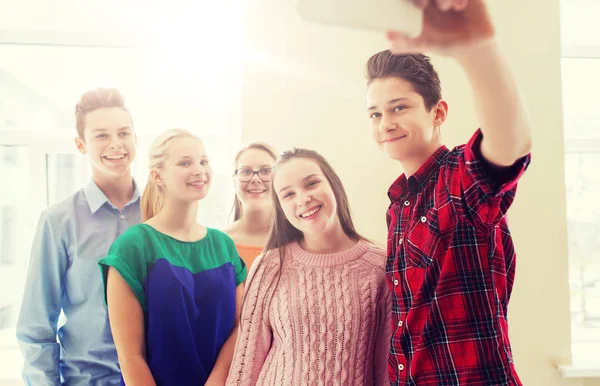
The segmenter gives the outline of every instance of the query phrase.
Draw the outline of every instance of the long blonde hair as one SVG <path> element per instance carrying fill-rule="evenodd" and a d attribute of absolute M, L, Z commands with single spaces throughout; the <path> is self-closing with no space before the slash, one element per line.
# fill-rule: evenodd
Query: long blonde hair
<path fill-rule="evenodd" d="M 155 216 L 162 209 L 164 202 L 163 192 L 161 188 L 156 182 L 152 176 L 152 169 L 163 169 L 169 148 L 173 141 L 182 138 L 192 138 L 200 140 L 201 139 L 185 129 L 171 129 L 166 131 L 154 140 L 148 153 L 149 159 L 149 172 L 147 184 L 142 196 L 140 205 L 142 222 L 146 221 Z"/>
<path fill-rule="evenodd" d="M 237 168 L 237 165 L 242 154 L 251 149 L 259 150 L 263 151 L 273 158 L 274 162 L 277 158 L 276 152 L 273 147 L 265 143 L 261 142 L 251 142 L 238 151 L 234 160 L 234 168 Z M 238 197 L 237 192 L 234 198 L 233 210 L 233 220 L 234 222 L 240 219 L 242 215 L 242 204 Z"/>

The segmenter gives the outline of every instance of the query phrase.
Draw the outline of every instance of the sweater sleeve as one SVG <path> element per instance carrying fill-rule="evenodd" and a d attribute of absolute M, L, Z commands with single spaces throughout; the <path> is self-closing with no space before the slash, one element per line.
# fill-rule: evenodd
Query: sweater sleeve
<path fill-rule="evenodd" d="M 272 330 L 270 325 L 268 305 L 272 296 L 279 272 L 278 256 L 276 251 L 270 251 L 258 257 L 251 267 L 247 282 L 242 306 L 239 330 L 232 363 L 226 385 L 231 386 L 252 386 L 257 385 L 259 376 L 271 347 L 272 339 Z"/>
<path fill-rule="evenodd" d="M 377 301 L 377 330 L 375 336 L 374 371 L 374 385 L 380 386 L 389 385 L 388 366 L 388 358 L 390 349 L 392 332 L 392 321 L 391 314 L 392 310 L 391 293 L 385 279 L 382 283 L 380 286 Z"/>

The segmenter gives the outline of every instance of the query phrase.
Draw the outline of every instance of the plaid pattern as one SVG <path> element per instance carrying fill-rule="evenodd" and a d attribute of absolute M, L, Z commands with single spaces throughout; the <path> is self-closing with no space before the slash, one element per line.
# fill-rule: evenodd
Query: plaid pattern
<path fill-rule="evenodd" d="M 391 203 L 387 212 L 388 234 L 387 274 L 393 295 L 393 334 L 388 366 L 391 385 L 522 385 L 514 368 L 508 333 L 507 310 L 515 273 L 515 253 L 505 216 L 514 198 L 517 182 L 529 165 L 530 154 L 523 158 L 510 170 L 500 174 L 483 160 L 479 151 L 482 135 L 479 129 L 467 144 L 449 150 L 442 145 L 412 177 L 400 176 L 388 190 Z"/>

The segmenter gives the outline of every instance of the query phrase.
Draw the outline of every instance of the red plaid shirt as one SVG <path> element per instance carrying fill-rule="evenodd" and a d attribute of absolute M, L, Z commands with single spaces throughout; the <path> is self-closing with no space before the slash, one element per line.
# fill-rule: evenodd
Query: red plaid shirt
<path fill-rule="evenodd" d="M 387 212 L 388 234 L 388 251 L 387 270 L 390 288 L 393 293 L 393 333 L 388 367 L 391 385 L 522 385 L 514 367 L 508 333 L 507 310 L 515 273 L 515 253 L 505 216 L 514 198 L 517 182 L 530 163 L 530 154 L 523 158 L 510 171 L 499 173 L 480 156 L 481 131 L 479 129 L 467 144 L 449 150 L 442 145 L 412 177 L 400 176 L 389 189 L 390 206 Z"/>

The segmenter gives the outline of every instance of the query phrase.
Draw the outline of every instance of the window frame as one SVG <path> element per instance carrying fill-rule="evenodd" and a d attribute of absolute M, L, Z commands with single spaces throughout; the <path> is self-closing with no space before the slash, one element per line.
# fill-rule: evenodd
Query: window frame
<path fill-rule="evenodd" d="M 574 341 L 572 312 L 569 310 L 571 338 L 571 357 L 572 365 L 566 366 L 558 366 L 563 376 L 569 378 L 600 377 L 600 361 L 597 359 L 590 359 L 586 360 L 584 353 L 591 351 L 600 351 L 600 341 L 591 343 L 590 342 Z M 563 113 L 563 126 L 564 154 L 600 153 L 600 137 L 570 136 L 566 129 L 567 116 Z M 562 45 L 561 62 L 561 69 L 563 59 L 598 60 L 600 64 L 600 45 L 595 46 L 587 45 Z M 569 267 L 572 265 L 570 251 L 567 256 Z M 592 346 L 592 349 L 586 349 L 585 346 Z M 570 292 L 570 300 L 573 300 Z"/>

